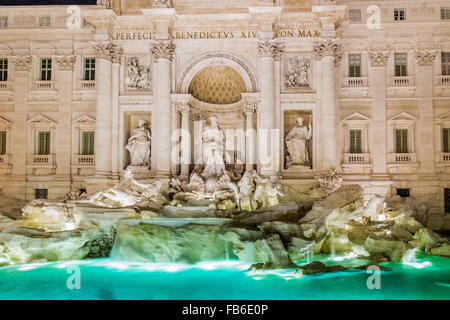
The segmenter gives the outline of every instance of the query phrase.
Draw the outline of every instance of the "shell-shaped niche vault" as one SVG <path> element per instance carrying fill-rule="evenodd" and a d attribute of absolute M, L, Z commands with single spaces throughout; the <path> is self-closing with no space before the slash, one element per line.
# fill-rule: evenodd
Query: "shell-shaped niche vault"
<path fill-rule="evenodd" d="M 192 80 L 189 87 L 189 93 L 198 100 L 212 104 L 232 104 L 241 100 L 241 93 L 246 92 L 245 82 L 237 71 L 228 66 L 222 65 L 213 65 L 204 68 L 197 73 Z"/>

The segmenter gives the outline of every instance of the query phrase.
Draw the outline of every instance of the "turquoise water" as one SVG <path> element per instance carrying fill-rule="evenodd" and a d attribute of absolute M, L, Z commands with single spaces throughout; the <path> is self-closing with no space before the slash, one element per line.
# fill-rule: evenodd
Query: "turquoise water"
<path fill-rule="evenodd" d="M 109 259 L 100 259 L 0 267 L 0 299 L 109 299 L 229 299 L 388 299 L 450 299 L 450 259 L 418 253 L 416 262 L 411 264 L 391 263 L 381 264 L 392 269 L 381 273 L 381 289 L 368 290 L 367 279 L 372 275 L 363 270 L 339 272 L 308 276 L 295 275 L 291 270 L 265 272 L 247 272 L 249 265 L 235 261 L 207 262 L 194 265 L 129 263 L 119 262 Z M 336 262 L 325 256 L 321 255 L 315 258 L 328 264 L 359 265 L 365 263 L 351 258 L 338 258 Z M 81 289 L 68 289 L 67 282 L 79 266 Z M 297 261 L 300 265 L 306 261 Z"/>

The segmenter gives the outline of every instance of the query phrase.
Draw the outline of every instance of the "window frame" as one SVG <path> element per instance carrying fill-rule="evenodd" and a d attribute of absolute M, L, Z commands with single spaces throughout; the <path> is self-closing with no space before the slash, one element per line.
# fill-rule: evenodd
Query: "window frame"
<path fill-rule="evenodd" d="M 400 154 L 407 154 L 411 153 L 410 150 L 410 145 L 409 128 L 395 128 L 394 135 L 395 135 L 394 140 L 395 138 L 395 153 Z M 400 141 L 400 149 L 399 146 L 399 138 L 398 133 L 401 132 L 402 134 Z"/>
<path fill-rule="evenodd" d="M 47 15 L 43 16 L 40 16 L 39 19 L 39 26 L 42 27 L 47 27 L 51 26 L 51 16 Z M 48 21 L 48 24 L 47 22 L 43 23 L 45 22 L 43 21 Z"/>
<path fill-rule="evenodd" d="M 406 21 L 406 9 L 404 8 L 394 8 L 394 21 Z M 403 13 L 403 20 L 401 14 L 401 13 Z"/>
<path fill-rule="evenodd" d="M 8 145 L 8 130 L 2 129 L 0 127 L 0 156 L 3 156 L 8 154 L 8 149 L 7 151 Z"/>
<path fill-rule="evenodd" d="M 38 130 L 37 132 L 36 151 L 36 155 L 43 155 L 48 156 L 46 155 L 51 155 L 51 140 L 52 142 L 51 130 Z M 41 138 L 42 134 L 45 134 L 49 136 L 45 138 L 45 140 L 46 144 L 44 148 L 41 148 L 41 144 L 42 140 Z M 42 152 L 40 151 L 43 150 Z"/>
<path fill-rule="evenodd" d="M 81 130 L 81 150 L 80 154 L 83 155 L 88 155 L 90 156 L 95 155 L 95 130 Z M 85 149 L 85 134 L 87 134 L 91 135 L 89 142 L 87 146 L 87 149 Z"/>
<path fill-rule="evenodd" d="M 444 76 L 450 76 L 450 52 L 441 52 L 441 74 Z"/>
<path fill-rule="evenodd" d="M 0 19 L 0 28 L 7 28 L 8 26 L 8 17 L 6 16 L 1 16 Z M 2 23 L 3 20 L 6 23 Z"/>
<path fill-rule="evenodd" d="M 349 128 L 349 146 L 348 153 L 353 154 L 363 154 L 363 129 L 361 128 Z M 356 132 L 360 133 L 359 134 L 359 144 L 357 144 L 353 145 L 353 142 L 356 142 L 357 137 L 351 134 Z"/>
<path fill-rule="evenodd" d="M 83 60 L 83 78 L 82 76 L 83 81 L 95 81 L 96 63 L 96 59 L 92 57 L 84 57 Z M 88 68 L 87 64 L 89 60 L 91 61 Z M 92 63 L 93 60 L 93 65 Z"/>
<path fill-rule="evenodd" d="M 349 77 L 352 78 L 358 78 L 362 77 L 362 54 L 358 53 L 349 53 L 348 56 L 348 65 Z M 352 57 L 358 56 L 360 58 L 356 59 L 360 63 L 356 65 L 352 64 L 355 60 L 354 58 L 352 61 Z"/>
<path fill-rule="evenodd" d="M 37 200 L 47 200 L 48 198 L 48 188 L 35 188 L 34 191 L 35 191 L 34 198 Z M 41 191 L 44 195 L 44 197 L 38 197 L 38 195 Z"/>
<path fill-rule="evenodd" d="M 441 7 L 440 10 L 441 16 L 440 14 L 441 20 L 449 20 L 450 18 L 450 7 Z"/>
<path fill-rule="evenodd" d="M 0 82 L 7 82 L 8 80 L 9 63 L 9 59 L 7 58 L 0 58 Z M 7 61 L 6 62 L 6 63 L 3 62 Z"/>
<path fill-rule="evenodd" d="M 52 81 L 52 71 L 53 67 L 52 58 L 40 58 L 39 63 L 40 61 L 39 72 L 39 81 Z M 46 61 L 47 62 L 45 66 L 44 65 L 44 61 Z"/>
<path fill-rule="evenodd" d="M 408 75 L 408 53 L 400 52 L 394 54 L 394 75 L 397 77 L 407 77 Z M 400 60 L 399 56 L 402 56 L 402 61 L 404 58 L 404 64 L 398 64 L 399 59 Z"/>
<path fill-rule="evenodd" d="M 349 9 L 348 13 L 349 21 L 354 22 L 361 22 L 362 20 L 362 10 L 360 9 Z M 352 19 L 352 12 L 353 14 L 357 13 L 359 18 L 357 19 Z"/>

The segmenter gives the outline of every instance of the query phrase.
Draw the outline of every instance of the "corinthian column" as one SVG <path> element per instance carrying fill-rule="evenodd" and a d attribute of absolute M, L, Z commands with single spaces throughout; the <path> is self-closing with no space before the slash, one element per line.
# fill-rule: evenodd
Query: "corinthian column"
<path fill-rule="evenodd" d="M 259 149 L 258 164 L 259 170 L 261 175 L 274 175 L 277 171 L 278 151 L 276 137 L 272 137 L 272 130 L 276 130 L 276 124 L 275 120 L 277 117 L 276 112 L 275 89 L 275 66 L 274 61 L 279 58 L 283 51 L 280 45 L 276 43 L 276 39 L 258 42 L 258 51 L 260 59 L 260 77 L 261 93 L 260 116 L 258 118 L 258 143 Z"/>
<path fill-rule="evenodd" d="M 189 115 L 190 113 L 188 104 L 182 104 L 177 106 L 177 110 L 181 115 L 181 138 L 182 136 L 181 145 L 181 170 L 180 174 L 183 178 L 187 178 L 189 175 L 189 169 L 191 161 L 191 145 L 189 125 Z"/>
<path fill-rule="evenodd" d="M 58 110 L 58 122 L 56 128 L 56 146 L 55 150 L 57 162 L 56 174 L 63 177 L 66 183 L 64 192 L 62 192 L 61 196 L 70 191 L 71 155 L 71 129 L 72 107 L 73 70 L 74 68 L 75 58 L 72 54 L 65 56 L 58 56 L 54 58 L 58 66 L 58 81 L 59 85 L 58 96 L 59 103 Z"/>
<path fill-rule="evenodd" d="M 373 160 L 373 175 L 380 177 L 386 176 L 387 172 L 387 131 L 386 122 L 387 118 L 386 103 L 386 66 L 390 52 L 388 51 L 370 51 L 369 56 L 371 69 L 370 73 L 370 80 L 372 91 L 372 131 L 370 147 L 371 145 L 371 157 Z"/>
<path fill-rule="evenodd" d="M 96 42 L 94 47 L 96 54 L 96 77 L 97 99 L 96 120 L 95 143 L 96 167 L 96 176 L 110 179 L 112 172 L 112 113 L 112 95 L 113 91 L 112 84 L 112 63 L 119 63 L 122 53 L 121 49 L 109 41 Z"/>
<path fill-rule="evenodd" d="M 337 112 L 336 108 L 335 79 L 335 63 L 339 62 L 342 56 L 342 49 L 338 39 L 320 39 L 319 43 L 314 47 L 314 51 L 316 58 L 321 60 L 322 66 L 322 121 L 323 133 L 322 154 L 322 170 L 329 170 L 337 167 L 336 133 L 336 116 Z"/>
<path fill-rule="evenodd" d="M 171 129 L 171 66 L 173 58 L 175 46 L 171 40 L 155 42 L 152 49 L 153 58 L 156 65 L 156 74 L 155 93 L 156 101 L 152 116 L 153 120 L 153 133 L 154 139 L 152 139 L 153 144 L 152 149 L 155 155 L 155 172 L 157 177 L 166 178 L 170 177 L 171 165 L 171 145 L 170 141 L 172 133 Z"/>
<path fill-rule="evenodd" d="M 256 132 L 254 126 L 254 115 L 257 111 L 257 105 L 250 104 L 244 107 L 244 112 L 246 120 L 246 159 L 245 157 L 246 165 L 246 171 L 253 171 L 256 158 L 256 150 L 255 152 L 256 142 L 255 140 L 256 136 Z"/>
<path fill-rule="evenodd" d="M 415 54 L 418 67 L 417 85 L 419 97 L 419 112 L 420 114 L 418 124 L 418 145 L 420 164 L 419 173 L 422 175 L 432 175 L 434 172 L 434 136 L 433 131 L 434 123 L 433 114 L 433 64 L 438 50 L 416 50 Z M 411 137 L 412 144 L 414 142 Z"/>

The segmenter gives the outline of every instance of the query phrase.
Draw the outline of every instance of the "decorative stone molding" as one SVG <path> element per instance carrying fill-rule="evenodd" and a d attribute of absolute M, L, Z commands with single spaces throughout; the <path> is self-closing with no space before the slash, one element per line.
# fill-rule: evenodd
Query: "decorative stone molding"
<path fill-rule="evenodd" d="M 372 67 L 385 67 L 389 57 L 390 53 L 390 51 L 369 51 L 368 54 L 370 61 Z"/>
<path fill-rule="evenodd" d="M 12 61 L 16 71 L 29 71 L 31 70 L 32 62 L 32 56 L 26 55 L 22 55 L 20 56 L 12 56 Z"/>
<path fill-rule="evenodd" d="M 276 39 L 272 40 L 260 41 L 258 43 L 258 52 L 261 57 L 267 57 L 272 58 L 276 60 L 280 59 L 282 53 L 284 53 L 284 49 L 282 45 L 278 44 Z"/>
<path fill-rule="evenodd" d="M 122 48 L 121 48 L 109 41 L 100 41 L 95 43 L 94 48 L 95 52 L 95 56 L 100 59 L 104 59 L 110 61 L 114 63 L 120 63 L 121 61 L 122 56 L 123 52 Z"/>
<path fill-rule="evenodd" d="M 157 7 L 160 7 L 169 8 L 170 6 L 169 0 L 153 0 L 153 5 Z"/>
<path fill-rule="evenodd" d="M 102 6 L 108 9 L 111 9 L 111 1 L 109 0 L 97 0 L 97 6 Z"/>
<path fill-rule="evenodd" d="M 153 44 L 152 50 L 152 54 L 155 61 L 159 59 L 166 59 L 170 61 L 172 61 L 174 56 L 175 44 L 170 40 L 166 41 L 159 41 Z"/>
<path fill-rule="evenodd" d="M 176 107 L 177 112 L 178 112 L 183 115 L 183 114 L 188 115 L 190 114 L 190 108 L 189 104 L 185 103 L 180 103 L 182 104 L 177 104 Z"/>
<path fill-rule="evenodd" d="M 58 65 L 59 70 L 62 71 L 73 71 L 74 66 L 75 62 L 75 56 L 71 55 L 67 56 L 55 56 L 54 58 Z"/>
<path fill-rule="evenodd" d="M 243 110 L 245 114 L 252 113 L 257 113 L 258 109 L 258 105 L 256 104 L 247 104 L 246 106 L 245 104 Z"/>
<path fill-rule="evenodd" d="M 334 39 L 320 39 L 318 43 L 315 45 L 313 50 L 316 57 L 316 59 L 321 59 L 324 57 L 329 56 L 334 57 L 336 63 L 338 63 L 342 57 L 343 53 L 342 44 L 341 46 L 340 39 L 336 38 L 332 38 Z"/>
<path fill-rule="evenodd" d="M 415 53 L 416 59 L 419 66 L 432 66 L 435 59 L 436 58 L 437 50 L 416 50 Z"/>

